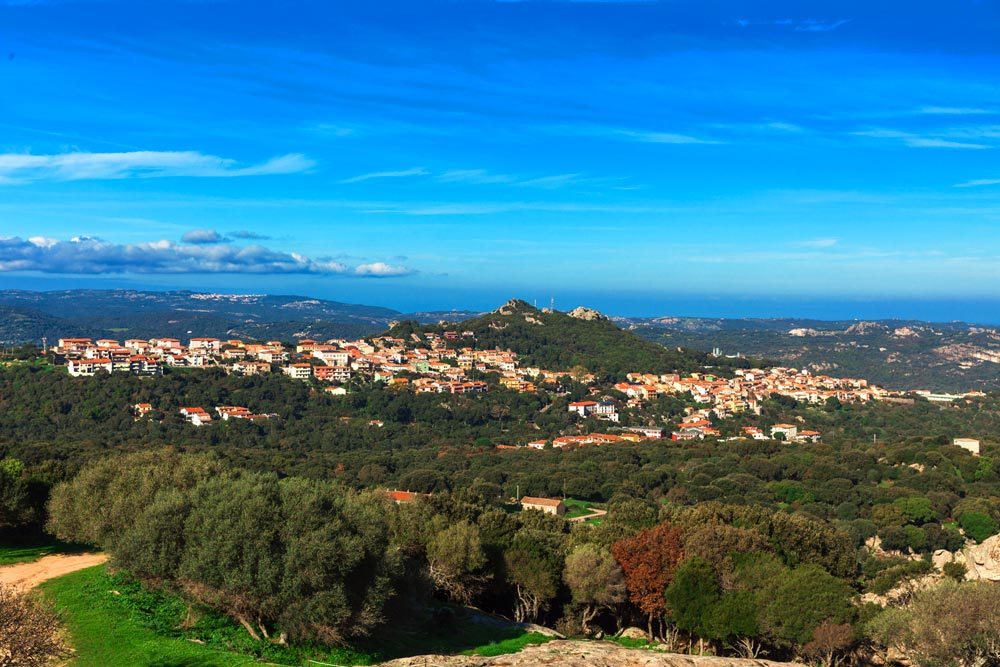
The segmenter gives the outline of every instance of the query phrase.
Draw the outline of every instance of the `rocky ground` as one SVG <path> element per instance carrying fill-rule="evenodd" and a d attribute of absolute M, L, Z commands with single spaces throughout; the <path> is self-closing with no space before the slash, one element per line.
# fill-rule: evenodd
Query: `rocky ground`
<path fill-rule="evenodd" d="M 685 655 L 659 652 L 654 650 L 630 649 L 608 641 L 586 642 L 559 640 L 543 644 L 529 646 L 519 653 L 492 657 L 428 655 L 399 659 L 384 663 L 381 667 L 609 667 L 791 667 L 796 663 L 780 663 L 759 659 L 743 659 Z"/>

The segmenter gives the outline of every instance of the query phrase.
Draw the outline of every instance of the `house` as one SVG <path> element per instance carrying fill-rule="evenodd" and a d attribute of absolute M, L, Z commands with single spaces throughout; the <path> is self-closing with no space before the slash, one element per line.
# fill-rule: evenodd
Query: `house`
<path fill-rule="evenodd" d="M 129 358 L 129 372 L 135 375 L 153 376 L 158 375 L 162 375 L 163 369 L 158 361 L 149 357 L 142 355 L 136 355 Z"/>
<path fill-rule="evenodd" d="M 220 352 L 222 343 L 219 339 L 215 338 L 190 338 L 188 349 L 192 352 L 199 351 L 211 354 L 217 354 Z"/>
<path fill-rule="evenodd" d="M 241 361 L 232 365 L 232 372 L 241 375 L 259 375 L 269 373 L 271 370 L 271 365 L 264 362 Z"/>
<path fill-rule="evenodd" d="M 798 431 L 796 425 L 786 424 L 775 424 L 770 430 L 771 437 L 776 438 L 779 434 L 783 436 L 784 440 L 789 441 L 796 440 L 798 436 Z"/>
<path fill-rule="evenodd" d="M 105 372 L 110 373 L 112 370 L 112 361 L 109 359 L 71 359 L 68 363 L 68 372 L 71 376 L 78 377 L 91 377 L 100 372 Z"/>
<path fill-rule="evenodd" d="M 980 456 L 980 441 L 976 439 L 966 438 L 955 438 L 953 441 L 953 445 L 960 447 L 970 452 L 975 456 Z"/>
<path fill-rule="evenodd" d="M 561 500 L 545 498 L 524 496 L 520 502 L 522 510 L 537 510 L 558 516 L 566 515 L 567 507 Z"/>
<path fill-rule="evenodd" d="M 199 407 L 183 407 L 179 409 L 180 414 L 190 423 L 195 426 L 201 426 L 211 423 L 212 419 L 210 415 L 203 409 Z"/>
<path fill-rule="evenodd" d="M 312 376 L 312 365 L 305 363 L 295 363 L 297 364 L 292 364 L 282 369 L 282 372 L 293 379 L 302 380 L 309 380 Z"/>
<path fill-rule="evenodd" d="M 648 439 L 659 439 L 664 437 L 664 433 L 662 428 L 650 427 L 638 427 L 629 429 L 629 430 L 639 434 Z"/>
<path fill-rule="evenodd" d="M 584 417 L 593 412 L 598 404 L 594 401 L 583 401 L 579 402 L 573 402 L 569 404 L 569 412 L 575 412 L 581 416 Z"/>
<path fill-rule="evenodd" d="M 394 491 L 386 491 L 386 496 L 391 500 L 398 504 L 413 503 L 422 497 L 430 497 L 431 494 L 424 494 L 406 491 L 392 490 Z"/>

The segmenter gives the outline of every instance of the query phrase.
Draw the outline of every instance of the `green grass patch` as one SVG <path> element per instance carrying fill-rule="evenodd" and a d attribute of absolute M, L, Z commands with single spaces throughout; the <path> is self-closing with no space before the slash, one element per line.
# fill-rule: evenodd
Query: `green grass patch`
<path fill-rule="evenodd" d="M 518 637 L 491 643 L 486 645 L 463 651 L 463 655 L 476 655 L 485 657 L 489 657 L 515 653 L 519 652 L 529 645 L 536 644 L 542 644 L 552 640 L 553 637 L 537 633 L 527 633 Z"/>
<path fill-rule="evenodd" d="M 163 591 L 149 589 L 127 574 L 108 574 L 103 566 L 80 571 L 42 584 L 41 589 L 63 615 L 76 653 L 68 667 L 237 667 L 262 663 L 303 666 L 309 660 L 338 665 L 368 665 L 394 658 L 433 653 L 454 654 L 459 652 L 487 656 L 518 652 L 525 646 L 551 640 L 546 635 L 528 633 L 513 623 L 447 604 L 425 612 L 411 612 L 388 624 L 371 639 L 355 646 L 357 650 L 314 646 L 283 647 L 251 639 L 246 630 L 227 617 Z"/>
<path fill-rule="evenodd" d="M 619 644 L 624 647 L 632 649 L 643 649 L 652 647 L 653 645 L 648 639 L 643 638 L 615 637 L 606 637 L 605 639 Z"/>
<path fill-rule="evenodd" d="M 144 625 L 131 614 L 124 613 L 109 585 L 110 581 L 102 566 L 79 571 L 44 583 L 40 588 L 61 613 L 70 636 L 70 642 L 75 651 L 74 656 L 68 664 L 72 667 L 241 667 L 256 663 L 253 658 L 211 649 L 178 637 L 163 637 Z"/>
<path fill-rule="evenodd" d="M 274 664 L 301 665 L 307 658 L 340 665 L 372 664 L 373 658 L 353 651 L 302 646 L 287 648 L 253 640 L 244 629 L 227 618 L 207 609 L 188 605 L 180 598 L 158 591 L 150 591 L 126 575 L 108 575 L 102 565 L 42 583 L 41 589 L 63 615 L 76 653 L 69 667 L 241 667 L 265 662 Z"/>
<path fill-rule="evenodd" d="M 567 513 L 563 516 L 568 519 L 576 518 L 582 516 L 592 513 L 595 505 L 586 501 L 569 498 L 562 500 L 567 507 Z"/>

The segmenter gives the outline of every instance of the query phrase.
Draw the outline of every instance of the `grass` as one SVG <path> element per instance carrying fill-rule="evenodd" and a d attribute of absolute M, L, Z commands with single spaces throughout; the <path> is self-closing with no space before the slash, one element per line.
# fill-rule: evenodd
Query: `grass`
<path fill-rule="evenodd" d="M 518 637 L 492 643 L 469 650 L 463 651 L 463 655 L 476 655 L 486 657 L 490 657 L 519 652 L 529 645 L 545 643 L 552 640 L 553 637 L 537 633 L 527 633 Z"/>
<path fill-rule="evenodd" d="M 590 502 L 571 498 L 567 498 L 563 500 L 568 509 L 565 518 L 570 519 L 586 515 L 592 513 L 596 506 Z"/>
<path fill-rule="evenodd" d="M 634 638 L 615 636 L 611 636 L 609 637 L 605 637 L 605 639 L 619 644 L 624 647 L 631 649 L 641 649 L 650 648 L 654 645 L 647 638 Z"/>
<path fill-rule="evenodd" d="M 62 614 L 75 654 L 66 667 L 241 667 L 260 663 L 302 665 L 309 659 L 335 665 L 368 665 L 392 658 L 435 653 L 493 656 L 520 651 L 525 646 L 550 640 L 544 635 L 526 632 L 515 625 L 491 618 L 479 618 L 471 611 L 445 604 L 426 614 L 409 614 L 406 622 L 393 622 L 357 650 L 302 646 L 284 648 L 252 640 L 243 628 L 211 610 L 189 606 L 173 595 L 146 589 L 126 575 L 107 575 L 104 565 L 79 571 L 44 583 L 39 588 Z"/>
<path fill-rule="evenodd" d="M 213 649 L 176 637 L 165 637 L 144 626 L 135 618 L 123 612 L 113 599 L 114 595 L 108 588 L 103 566 L 79 571 L 44 583 L 40 588 L 62 614 L 75 652 L 69 667 L 241 667 L 258 663 L 253 658 Z"/>

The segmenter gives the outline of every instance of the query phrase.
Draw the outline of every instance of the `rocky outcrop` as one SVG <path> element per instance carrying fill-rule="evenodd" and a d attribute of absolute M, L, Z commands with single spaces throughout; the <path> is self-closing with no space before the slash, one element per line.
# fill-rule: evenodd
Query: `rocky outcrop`
<path fill-rule="evenodd" d="M 568 312 L 567 315 L 574 318 L 589 321 L 605 319 L 607 318 L 596 310 L 580 306 Z"/>
<path fill-rule="evenodd" d="M 382 667 L 535 667 L 539 666 L 552 667 L 790 667 L 798 663 L 781 663 L 759 659 L 744 659 L 686 655 L 661 652 L 657 650 L 629 649 L 612 642 L 602 641 L 586 642 L 562 640 L 529 646 L 519 653 L 491 657 L 469 656 L 448 656 L 430 655 L 409 657 L 384 663 Z"/>
<path fill-rule="evenodd" d="M 977 580 L 1000 581 L 1000 535 L 994 535 L 980 544 L 968 546 L 959 552 L 953 553 L 943 550 L 936 551 L 933 555 L 933 565 L 940 570 L 946 562 L 957 562 L 967 566 L 966 580 Z"/>
<path fill-rule="evenodd" d="M 536 309 L 526 302 L 519 299 L 512 299 L 501 306 L 492 313 L 507 316 L 515 314 L 519 312 L 532 311 L 536 311 Z"/>
<path fill-rule="evenodd" d="M 849 334 L 864 335 L 878 333 L 885 333 L 890 330 L 887 326 L 874 322 L 862 321 L 847 328 L 845 333 Z"/>

